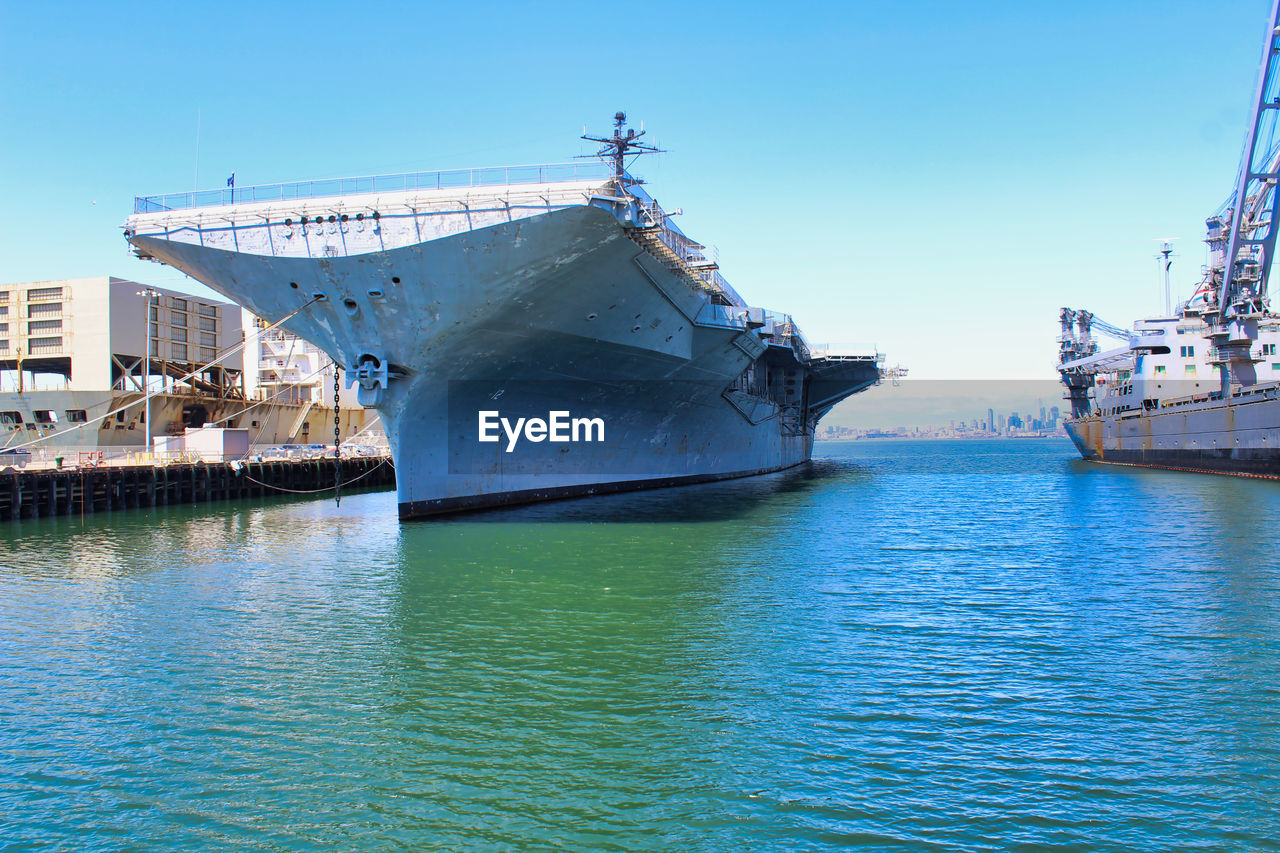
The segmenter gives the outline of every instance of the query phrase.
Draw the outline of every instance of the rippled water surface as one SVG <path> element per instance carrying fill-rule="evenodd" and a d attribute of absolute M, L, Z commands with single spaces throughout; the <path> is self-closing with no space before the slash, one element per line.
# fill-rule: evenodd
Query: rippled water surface
<path fill-rule="evenodd" d="M 0 535 L 0 848 L 163 849 L 769 850 L 1278 849 L 1280 804 L 1280 483 L 1082 464 L 1064 440 L 822 443 L 811 468 L 774 477 L 552 504 L 401 526 L 390 491 L 324 501 L 186 507 L 9 524 Z"/>

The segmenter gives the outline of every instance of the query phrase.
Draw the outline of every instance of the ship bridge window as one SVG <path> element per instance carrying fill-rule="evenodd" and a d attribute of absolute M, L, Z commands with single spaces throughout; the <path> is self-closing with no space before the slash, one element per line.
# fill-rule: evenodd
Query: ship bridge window
<path fill-rule="evenodd" d="M 33 415 L 36 422 L 40 424 L 51 424 L 56 423 L 56 416 L 52 410 L 34 410 Z"/>
<path fill-rule="evenodd" d="M 1171 350 L 1169 346 L 1157 346 L 1150 348 L 1149 353 L 1156 355 L 1165 355 L 1170 354 Z"/>
<path fill-rule="evenodd" d="M 1157 374 L 1162 374 L 1166 373 L 1166 366 L 1162 365 L 1156 365 L 1153 371 Z"/>
<path fill-rule="evenodd" d="M 10 425 L 23 423 L 23 418 L 20 412 L 16 411 L 0 411 L 0 424 Z"/>
<path fill-rule="evenodd" d="M 87 415 L 86 410 L 81 409 L 65 410 L 66 419 L 70 423 L 83 423 L 87 422 Z"/>

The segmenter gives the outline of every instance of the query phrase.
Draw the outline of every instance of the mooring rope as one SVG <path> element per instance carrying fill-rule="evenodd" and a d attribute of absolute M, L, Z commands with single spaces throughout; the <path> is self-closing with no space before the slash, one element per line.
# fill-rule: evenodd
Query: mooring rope
<path fill-rule="evenodd" d="M 360 480 L 376 471 L 384 465 L 394 466 L 388 458 L 383 458 L 380 463 L 362 474 L 348 481 L 319 489 L 303 490 L 291 489 L 262 482 L 244 473 L 238 474 L 245 479 L 260 486 L 292 494 L 317 494 L 335 490 L 343 486 L 347 486 Z"/>

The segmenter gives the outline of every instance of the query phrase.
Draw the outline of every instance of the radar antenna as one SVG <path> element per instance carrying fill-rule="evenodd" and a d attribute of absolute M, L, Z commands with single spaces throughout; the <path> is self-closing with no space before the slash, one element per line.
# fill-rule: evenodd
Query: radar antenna
<path fill-rule="evenodd" d="M 620 187 L 643 183 L 643 181 L 627 175 L 625 167 L 625 156 L 652 153 L 662 153 L 662 149 L 637 141 L 647 133 L 643 129 L 638 132 L 633 128 L 626 128 L 626 112 L 618 111 L 614 117 L 614 133 L 612 137 L 596 137 L 584 133 L 581 139 L 602 144 L 600 150 L 593 155 L 580 155 L 584 157 L 598 156 L 612 160 L 614 169 L 614 178 Z"/>

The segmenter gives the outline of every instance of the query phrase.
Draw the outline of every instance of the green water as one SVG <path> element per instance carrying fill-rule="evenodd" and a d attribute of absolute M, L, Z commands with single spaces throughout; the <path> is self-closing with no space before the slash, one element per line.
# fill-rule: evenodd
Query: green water
<path fill-rule="evenodd" d="M 1276 849 L 1280 831 L 1280 533 L 1280 483 L 1087 466 L 1061 441 L 829 443 L 813 468 L 780 476 L 576 501 L 401 526 L 389 491 L 329 501 L 223 504 L 18 523 L 0 534 L 0 847 L 7 849 L 445 850 Z"/>

